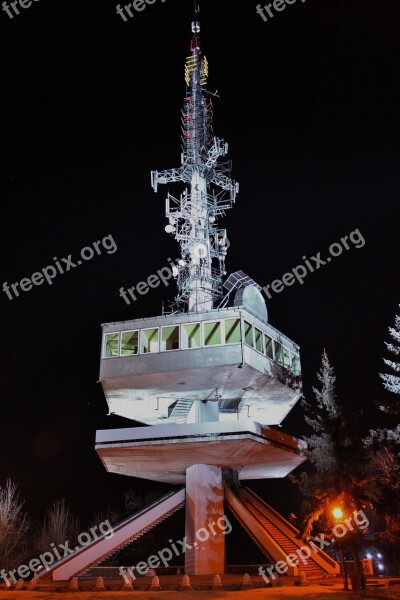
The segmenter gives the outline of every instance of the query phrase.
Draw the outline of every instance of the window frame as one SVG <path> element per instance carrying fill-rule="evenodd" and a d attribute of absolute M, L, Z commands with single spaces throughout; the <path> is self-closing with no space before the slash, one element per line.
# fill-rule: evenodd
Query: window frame
<path fill-rule="evenodd" d="M 164 325 L 159 327 L 160 332 L 159 339 L 159 351 L 160 353 L 169 352 L 176 352 L 181 350 L 181 333 L 180 324 L 177 324 L 173 325 Z M 164 328 L 176 328 L 178 331 L 178 348 L 172 349 L 162 349 L 163 338 L 162 337 L 162 333 Z"/>
<path fill-rule="evenodd" d="M 270 360 L 275 361 L 275 348 L 274 339 L 271 335 L 264 332 L 263 331 L 264 345 L 264 356 Z M 267 355 L 267 349 L 266 336 L 271 342 L 272 356 Z"/>
<path fill-rule="evenodd" d="M 138 354 L 143 355 L 160 353 L 160 326 L 155 326 L 157 327 L 148 327 L 141 329 L 140 330 L 140 344 L 139 349 L 140 347 L 140 353 Z M 157 351 L 152 352 L 152 351 L 147 352 L 143 352 L 142 347 L 142 333 L 146 331 L 153 330 L 155 330 L 155 328 L 158 332 L 158 347 Z"/>
<path fill-rule="evenodd" d="M 283 366 L 283 351 L 282 353 L 283 346 L 282 342 L 273 338 L 274 346 L 274 362 Z M 274 345 L 279 345 L 280 349 L 280 358 L 281 359 L 277 358 L 276 346 Z"/>
<path fill-rule="evenodd" d="M 300 377 L 301 377 L 301 367 L 300 354 L 293 352 L 292 353 L 292 371 L 295 376 Z"/>
<path fill-rule="evenodd" d="M 115 332 L 110 332 L 104 333 L 103 338 L 103 354 L 102 358 L 105 359 L 112 359 L 119 358 L 120 356 L 121 333 L 120 331 L 119 331 L 113 331 Z M 115 356 L 107 356 L 106 350 L 107 348 L 107 336 L 109 336 L 110 335 L 118 335 L 118 340 L 117 355 Z"/>
<path fill-rule="evenodd" d="M 191 347 L 183 348 L 182 345 L 182 338 L 183 340 L 182 334 L 182 330 L 180 333 L 180 350 L 185 350 L 183 351 L 190 350 L 197 350 L 202 348 L 203 346 L 203 340 L 202 321 L 195 321 L 193 322 L 189 322 L 180 324 L 180 326 L 181 330 L 184 326 L 189 325 L 199 325 L 200 333 L 200 344 L 198 347 L 190 348 Z"/>
<path fill-rule="evenodd" d="M 243 344 L 255 350 L 255 325 L 249 321 L 245 319 L 243 319 Z M 252 345 L 248 344 L 246 340 L 246 324 L 250 325 L 252 329 Z"/>
<path fill-rule="evenodd" d="M 220 347 L 225 345 L 225 329 L 223 325 L 224 321 L 223 319 L 212 319 L 210 320 L 201 322 L 202 324 L 201 331 L 202 329 L 202 347 L 205 348 Z M 210 344 L 206 345 L 205 341 L 206 339 L 204 327 L 208 324 L 212 324 L 210 323 L 220 323 L 221 341 L 219 344 Z"/>
<path fill-rule="evenodd" d="M 292 364 L 292 353 L 290 349 L 286 346 L 282 344 L 281 346 L 282 348 L 282 364 L 287 370 L 291 370 Z M 289 365 L 287 366 L 286 367 L 285 360 L 285 351 L 287 351 L 289 360 Z"/>
<path fill-rule="evenodd" d="M 119 351 L 119 357 L 124 358 L 126 358 L 132 356 L 138 356 L 140 353 L 140 329 L 135 329 L 133 330 L 125 330 L 120 332 Z M 134 333 L 136 333 L 137 331 L 138 337 L 138 350 L 136 354 L 134 354 L 122 355 L 122 338 L 123 334 Z"/>
<path fill-rule="evenodd" d="M 264 355 L 265 355 L 264 348 L 264 332 L 258 327 L 254 325 L 254 349 L 258 352 Z M 257 346 L 256 331 L 258 331 L 261 335 L 261 346 L 262 346 L 261 350 L 258 350 Z"/>
<path fill-rule="evenodd" d="M 243 343 L 241 338 L 238 342 L 227 342 L 226 339 L 226 322 L 229 321 L 237 321 L 239 326 L 240 337 L 242 338 L 241 320 L 240 317 L 228 317 L 223 320 L 224 324 L 224 345 L 234 345 Z"/>

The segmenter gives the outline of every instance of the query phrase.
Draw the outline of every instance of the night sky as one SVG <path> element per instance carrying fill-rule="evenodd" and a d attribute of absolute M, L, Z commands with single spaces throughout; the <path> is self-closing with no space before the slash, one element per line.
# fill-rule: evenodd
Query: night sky
<path fill-rule="evenodd" d="M 158 288 L 128 307 L 119 296 L 118 288 L 134 286 L 180 255 L 177 243 L 164 232 L 164 185 L 156 196 L 150 186 L 150 170 L 180 166 L 180 112 L 185 89 L 183 70 L 191 38 L 192 0 L 158 0 L 126 23 L 116 13 L 114 0 L 38 0 L 12 19 L 0 10 L 2 49 L 0 56 L 2 86 L 0 190 L 1 214 L 1 282 L 14 283 L 71 254 L 75 259 L 83 247 L 112 234 L 118 249 L 114 254 L 103 253 L 64 274 L 11 300 L 1 291 L 1 396 L 0 485 L 9 477 L 18 482 L 28 510 L 37 517 L 57 498 L 64 497 L 83 519 L 109 503 L 121 504 L 124 489 L 165 490 L 154 483 L 107 474 L 93 448 L 97 428 L 129 426 L 134 423 L 109 416 L 98 378 L 102 323 L 161 314 L 162 301 L 175 297 L 173 286 Z M 366 242 L 362 249 L 353 247 L 297 284 L 268 300 L 270 322 L 301 346 L 305 396 L 310 399 L 324 347 L 336 368 L 338 391 L 347 412 L 362 407 L 365 412 L 355 425 L 355 434 L 385 421 L 373 403 L 388 396 L 379 379 L 388 334 L 400 302 L 399 253 L 400 196 L 399 167 L 399 51 L 400 5 L 398 0 L 299 0 L 265 23 L 256 13 L 256 0 L 201 0 L 202 43 L 210 65 L 209 89 L 221 93 L 215 104 L 215 132 L 229 142 L 234 176 L 240 183 L 238 202 L 220 225 L 227 228 L 231 244 L 227 262 L 228 272 L 242 269 L 264 287 L 313 255 L 326 256 L 330 245 L 358 228 Z M 261 481 L 250 485 L 284 512 L 299 511 L 299 496 L 289 482 Z M 284 431 L 300 436 L 306 432 L 301 407 L 297 406 L 283 423 Z"/>

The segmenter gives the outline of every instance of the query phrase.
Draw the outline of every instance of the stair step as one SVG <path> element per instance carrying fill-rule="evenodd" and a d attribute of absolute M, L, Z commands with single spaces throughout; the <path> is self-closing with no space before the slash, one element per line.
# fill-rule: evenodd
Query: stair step
<path fill-rule="evenodd" d="M 131 544 L 148 532 L 155 528 L 159 524 L 171 516 L 176 512 L 181 509 L 184 503 L 174 508 L 169 512 L 158 519 L 151 524 L 151 526 L 146 526 L 142 531 L 138 532 L 131 538 L 120 544 L 116 547 L 109 553 L 105 555 L 100 559 L 93 563 L 77 574 L 78 576 L 83 575 L 88 575 L 91 571 L 93 569 L 102 564 L 104 561 L 118 553 L 122 549 Z"/>
<path fill-rule="evenodd" d="M 249 511 L 283 550 L 284 550 L 286 554 L 296 553 L 299 547 L 299 546 L 284 533 L 249 500 L 246 499 L 242 501 L 244 505 Z M 307 571 L 308 573 L 322 574 L 326 572 L 310 557 L 306 565 L 301 564 L 301 570 Z"/>

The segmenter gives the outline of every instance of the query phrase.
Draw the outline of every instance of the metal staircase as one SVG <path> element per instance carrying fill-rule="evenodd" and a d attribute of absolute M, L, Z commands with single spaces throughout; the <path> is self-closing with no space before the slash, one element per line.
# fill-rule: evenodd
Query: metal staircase
<path fill-rule="evenodd" d="M 288 555 L 297 553 L 298 549 L 305 545 L 299 536 L 300 532 L 253 492 L 247 488 L 241 488 L 240 496 L 236 496 L 230 490 L 226 495 L 229 506 L 245 529 L 251 532 L 253 539 L 257 539 L 257 545 L 262 547 L 264 554 L 270 558 L 272 556 L 272 562 L 286 559 Z M 323 551 L 319 550 L 304 561 L 299 561 L 298 568 L 294 569 L 292 574 L 296 574 L 297 570 L 305 571 L 308 578 L 321 578 L 329 574 L 338 574 L 340 570 L 339 564 Z"/>
<path fill-rule="evenodd" d="M 193 404 L 193 400 L 187 399 L 179 399 L 175 405 L 171 413 L 170 417 L 174 419 L 176 423 L 187 423 L 187 418 L 189 414 Z"/>
<path fill-rule="evenodd" d="M 65 581 L 78 574 L 83 576 L 93 567 L 98 565 L 102 562 L 139 538 L 184 506 L 185 500 L 185 489 L 171 492 L 137 512 L 113 527 L 112 535 L 108 532 L 85 546 L 79 548 L 72 554 L 53 564 L 49 570 L 40 572 L 40 579 L 52 579 L 56 581 Z"/>
<path fill-rule="evenodd" d="M 109 554 L 105 555 L 98 560 L 79 572 L 77 575 L 89 578 L 91 570 L 97 567 L 101 564 L 107 559 L 111 558 L 123 549 L 139 539 L 158 525 L 167 519 L 173 514 L 182 508 L 182 504 L 172 509 L 162 517 L 156 520 L 139 532 L 133 537 L 120 544 Z"/>
<path fill-rule="evenodd" d="M 283 549 L 286 555 L 296 553 L 298 546 L 286 535 L 277 527 L 272 522 L 269 518 L 268 518 L 249 501 L 246 500 L 242 502 L 247 508 L 281 548 Z M 303 565 L 302 561 L 299 565 L 299 569 L 306 572 L 308 578 L 313 577 L 323 577 L 326 572 L 310 558 Z"/>
<path fill-rule="evenodd" d="M 252 532 L 250 528 L 246 524 L 244 520 L 235 512 L 232 510 L 233 514 L 240 525 L 246 532 L 250 538 L 267 560 L 268 564 L 273 564 L 274 561 L 270 555 Z"/>

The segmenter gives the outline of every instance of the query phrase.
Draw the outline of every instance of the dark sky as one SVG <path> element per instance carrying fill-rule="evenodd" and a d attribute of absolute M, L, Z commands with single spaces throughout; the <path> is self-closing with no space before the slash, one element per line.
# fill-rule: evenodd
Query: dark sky
<path fill-rule="evenodd" d="M 150 186 L 150 170 L 180 165 L 180 111 L 185 90 L 183 68 L 190 42 L 191 0 L 158 0 L 126 23 L 116 14 L 114 0 L 38 0 L 11 20 L 3 10 L 0 15 L 2 50 L 0 57 L 2 86 L 0 191 L 1 213 L 1 286 L 32 275 L 58 258 L 78 255 L 81 249 L 111 233 L 119 249 L 114 254 L 98 256 L 54 280 L 11 300 L 1 291 L 1 392 L 0 485 L 9 476 L 18 482 L 29 509 L 38 515 L 55 499 L 63 496 L 84 517 L 109 502 L 119 504 L 124 489 L 155 489 L 155 484 L 107 474 L 94 450 L 95 429 L 130 424 L 109 416 L 98 377 L 101 336 L 100 323 L 160 314 L 162 300 L 174 297 L 173 287 L 157 289 L 128 307 L 117 294 L 120 286 L 133 286 L 178 256 L 178 246 L 164 231 L 164 186 L 156 196 Z M 346 410 L 366 409 L 357 431 L 382 421 L 373 402 L 387 396 L 377 375 L 383 368 L 384 344 L 400 301 L 399 254 L 399 63 L 400 3 L 396 0 L 300 0 L 266 23 L 255 13 L 256 0 L 202 0 L 202 44 L 210 64 L 210 90 L 219 90 L 222 99 L 215 102 L 215 131 L 229 142 L 234 175 L 241 186 L 236 206 L 224 220 L 231 243 L 227 265 L 230 272 L 241 268 L 263 286 L 302 263 L 302 256 L 326 255 L 330 245 L 358 228 L 366 242 L 364 248 L 353 248 L 268 302 L 271 323 L 301 346 L 305 394 L 309 398 L 324 347 L 336 367 L 338 390 Z M 290 484 L 264 481 L 252 486 L 284 510 L 298 510 L 298 499 Z M 303 412 L 298 406 L 284 422 L 285 431 L 298 435 L 304 432 Z"/>

